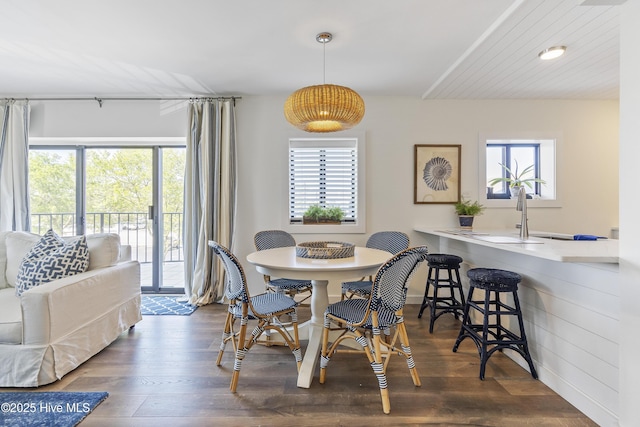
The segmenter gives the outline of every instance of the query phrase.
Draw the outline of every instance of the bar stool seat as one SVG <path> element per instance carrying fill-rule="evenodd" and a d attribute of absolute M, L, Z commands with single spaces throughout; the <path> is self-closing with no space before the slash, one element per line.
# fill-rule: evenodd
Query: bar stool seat
<path fill-rule="evenodd" d="M 470 282 L 469 292 L 463 314 L 463 322 L 452 352 L 456 352 L 462 340 L 467 337 L 472 339 L 478 349 L 481 358 L 480 379 L 484 379 L 487 360 L 497 350 L 502 351 L 507 348 L 517 352 L 525 359 L 529 366 L 531 374 L 534 379 L 538 378 L 528 347 L 517 290 L 521 278 L 520 274 L 504 270 L 484 268 L 475 268 L 467 272 Z M 503 326 L 503 319 L 506 315 L 514 317 L 518 320 L 519 335 Z M 472 323 L 470 309 L 475 310 L 482 315 L 482 323 Z M 513 300 L 513 307 L 500 300 L 501 293 L 511 293 Z M 481 289 L 485 291 L 484 299 L 474 299 L 473 294 L 476 289 Z"/>
<path fill-rule="evenodd" d="M 463 259 L 457 255 L 445 254 L 430 254 L 426 256 L 428 264 L 428 275 L 422 304 L 417 318 L 422 318 L 423 311 L 430 306 L 430 318 L 429 333 L 433 333 L 434 322 L 443 314 L 452 312 L 457 320 L 463 313 L 465 305 L 465 300 L 460 278 L 459 269 Z M 429 290 L 433 286 L 433 295 L 429 297 Z M 446 288 L 448 292 L 443 295 L 442 288 Z M 448 272 L 444 278 L 444 271 Z M 456 291 L 458 295 L 456 298 Z"/>

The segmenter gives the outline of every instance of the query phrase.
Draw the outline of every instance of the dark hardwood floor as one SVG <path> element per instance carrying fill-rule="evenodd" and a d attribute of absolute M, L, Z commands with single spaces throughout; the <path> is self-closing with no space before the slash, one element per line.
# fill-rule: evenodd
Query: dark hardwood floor
<path fill-rule="evenodd" d="M 596 424 L 504 355 L 496 353 L 488 362 L 485 381 L 478 380 L 479 364 L 478 352 L 470 339 L 465 340 L 456 354 L 451 351 L 460 324 L 451 316 L 443 316 L 436 323 L 433 335 L 428 333 L 429 313 L 417 320 L 418 305 L 408 305 L 404 311 L 411 344 L 423 387 L 414 387 L 405 363 L 400 357 L 394 356 L 388 368 L 391 414 L 383 415 L 377 382 L 363 354 L 337 354 L 329 364 L 326 384 L 319 384 L 317 372 L 310 389 L 297 389 L 295 363 L 287 347 L 255 346 L 243 362 L 237 394 L 228 392 L 234 355 L 229 345 L 221 367 L 215 365 L 226 307 L 219 305 L 200 307 L 192 316 L 147 316 L 132 330 L 123 334 L 107 348 L 56 383 L 32 391 L 107 391 L 111 395 L 82 422 L 83 427 L 98 426 L 352 426 L 386 425 L 390 426 L 459 425 L 490 426 L 591 426 Z M 308 308 L 301 308 L 300 318 L 308 318 Z"/>

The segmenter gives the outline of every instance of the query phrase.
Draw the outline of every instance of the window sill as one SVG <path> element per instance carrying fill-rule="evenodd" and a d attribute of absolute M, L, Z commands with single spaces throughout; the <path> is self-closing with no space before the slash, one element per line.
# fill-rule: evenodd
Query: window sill
<path fill-rule="evenodd" d="M 515 208 L 517 201 L 516 199 L 490 199 L 482 198 L 478 201 L 488 208 Z M 557 199 L 553 200 L 543 199 L 527 199 L 527 208 L 562 208 L 562 202 Z"/>
<path fill-rule="evenodd" d="M 309 224 L 303 224 L 299 223 L 293 224 L 289 223 L 284 225 L 284 230 L 293 234 L 340 234 L 361 233 L 365 233 L 365 228 L 364 223 L 347 223 L 338 225 L 322 224 L 317 225 Z"/>

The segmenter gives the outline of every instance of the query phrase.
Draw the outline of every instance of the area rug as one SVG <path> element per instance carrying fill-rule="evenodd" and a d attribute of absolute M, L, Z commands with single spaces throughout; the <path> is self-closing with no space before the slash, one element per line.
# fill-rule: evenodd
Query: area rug
<path fill-rule="evenodd" d="M 141 310 L 142 315 L 191 315 L 198 307 L 185 302 L 180 302 L 176 300 L 180 297 L 172 296 L 156 296 L 142 295 Z"/>
<path fill-rule="evenodd" d="M 108 397 L 108 392 L 58 392 L 0 392 L 0 425 L 4 427 L 42 426 L 69 427 L 76 426 L 103 401 Z"/>

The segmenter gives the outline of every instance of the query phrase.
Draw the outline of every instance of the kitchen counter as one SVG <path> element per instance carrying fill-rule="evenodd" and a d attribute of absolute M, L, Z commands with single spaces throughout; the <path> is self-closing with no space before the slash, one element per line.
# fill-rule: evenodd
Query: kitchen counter
<path fill-rule="evenodd" d="M 467 231 L 456 229 L 436 229 L 417 226 L 413 230 L 435 236 L 448 238 L 460 241 L 493 248 L 514 253 L 518 253 L 544 259 L 561 262 L 582 263 L 618 263 L 618 241 L 611 239 L 599 239 L 594 241 L 580 240 L 561 240 L 568 236 L 558 233 L 530 232 L 530 237 L 524 243 L 519 239 L 518 231 L 500 230 L 479 230 Z M 534 237 L 535 235 L 545 235 L 551 238 Z"/>
<path fill-rule="evenodd" d="M 530 237 L 525 243 L 519 239 L 518 230 L 474 230 L 470 233 L 459 230 L 418 226 L 413 228 L 422 236 L 414 244 L 427 244 L 430 253 L 450 253 L 462 257 L 461 272 L 464 290 L 468 293 L 468 281 L 466 273 L 469 269 L 478 267 L 503 269 L 519 273 L 522 277 L 518 290 L 530 350 L 540 380 L 600 425 L 618 425 L 620 287 L 619 272 L 618 241 L 610 239 L 591 241 L 555 240 L 574 236 L 555 233 L 530 232 Z M 505 350 L 504 353 L 528 371 L 528 366 L 519 354 Z M 473 349 L 473 344 L 463 344 L 468 349 Z M 553 238 L 540 238 L 535 235 L 545 235 Z"/>

